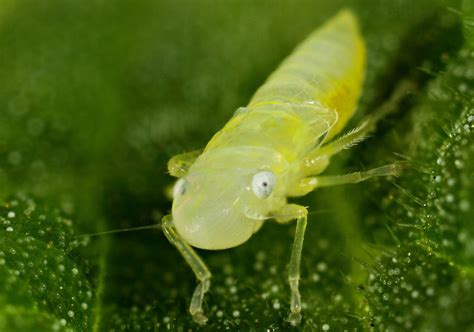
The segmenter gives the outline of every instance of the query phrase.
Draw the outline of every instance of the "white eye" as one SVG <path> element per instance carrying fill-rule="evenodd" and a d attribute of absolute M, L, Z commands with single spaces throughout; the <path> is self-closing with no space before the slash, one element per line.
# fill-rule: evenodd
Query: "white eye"
<path fill-rule="evenodd" d="M 182 178 L 180 178 L 175 184 L 173 188 L 173 198 L 176 198 L 185 194 L 186 190 L 186 181 Z"/>
<path fill-rule="evenodd" d="M 252 183 L 252 190 L 255 195 L 259 198 L 263 199 L 269 196 L 272 192 L 275 185 L 276 181 L 275 177 L 273 173 L 269 171 L 261 171 L 253 176 Z"/>

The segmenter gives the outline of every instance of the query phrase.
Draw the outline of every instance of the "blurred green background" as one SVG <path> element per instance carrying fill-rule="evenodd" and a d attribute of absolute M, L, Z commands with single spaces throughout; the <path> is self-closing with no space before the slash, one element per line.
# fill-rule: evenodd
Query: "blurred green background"
<path fill-rule="evenodd" d="M 203 147 L 239 106 L 243 106 L 287 54 L 314 29 L 344 6 L 352 9 L 359 18 L 368 49 L 367 75 L 360 109 L 351 126 L 386 100 L 400 81 L 406 79 L 416 82 L 419 90 L 382 124 L 371 139 L 335 158 L 329 173 L 340 173 L 378 166 L 398 159 L 407 160 L 410 167 L 394 182 L 381 179 L 353 186 L 319 190 L 298 202 L 309 206 L 311 213 L 303 254 L 301 287 L 304 318 L 299 330 L 380 330 L 463 331 L 474 330 L 474 226 L 472 222 L 474 158 L 474 7 L 471 1 L 219 1 L 144 1 L 2 0 L 0 4 L 0 243 L 0 331 L 110 331 L 199 330 L 186 311 L 196 282 L 180 256 L 157 229 L 81 239 L 77 235 L 156 223 L 171 208 L 164 191 L 173 181 L 166 173 L 166 161 L 175 154 Z M 205 306 L 210 319 L 207 330 L 287 330 L 288 290 L 286 277 L 294 226 L 269 223 L 244 246 L 221 252 L 200 252 L 215 276 Z"/>

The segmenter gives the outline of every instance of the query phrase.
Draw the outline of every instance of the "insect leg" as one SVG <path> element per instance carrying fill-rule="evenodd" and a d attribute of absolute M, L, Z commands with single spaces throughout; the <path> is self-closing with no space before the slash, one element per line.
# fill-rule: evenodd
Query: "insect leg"
<path fill-rule="evenodd" d="M 329 164 L 330 157 L 342 150 L 347 149 L 357 144 L 367 138 L 369 133 L 375 128 L 375 124 L 369 119 L 364 122 L 360 125 L 341 137 L 321 147 L 319 147 L 309 153 L 304 161 L 303 171 L 305 175 L 312 175 L 319 174 L 325 170 Z"/>
<path fill-rule="evenodd" d="M 190 167 L 203 151 L 202 149 L 197 150 L 177 155 L 171 158 L 168 162 L 168 171 L 171 176 L 176 177 L 182 177 L 186 175 Z"/>
<path fill-rule="evenodd" d="M 330 160 L 330 157 L 342 150 L 347 149 L 357 144 L 367 138 L 369 133 L 373 130 L 374 124 L 367 121 L 361 125 L 350 131 L 346 134 L 332 142 L 314 150 L 308 154 L 304 161 L 303 171 L 306 176 L 319 174 L 325 170 L 329 164 Z"/>
<path fill-rule="evenodd" d="M 205 293 L 209 290 L 211 274 L 204 262 L 202 260 L 191 247 L 191 246 L 184 241 L 176 231 L 174 228 L 171 216 L 164 216 L 162 223 L 162 228 L 165 235 L 170 242 L 176 247 L 195 274 L 199 282 L 193 294 L 189 310 L 192 315 L 195 322 L 199 324 L 204 325 L 208 320 L 206 316 L 204 315 L 202 305 Z"/>
<path fill-rule="evenodd" d="M 321 173 L 328 165 L 330 157 L 345 149 L 347 149 L 357 144 L 367 138 L 369 134 L 374 131 L 379 120 L 383 118 L 390 113 L 394 112 L 398 107 L 401 102 L 415 87 L 414 83 L 410 81 L 403 81 L 398 85 L 388 101 L 381 105 L 379 109 L 364 119 L 361 124 L 344 135 L 329 143 L 317 148 L 309 153 L 304 162 L 306 175 L 312 175 Z"/>
<path fill-rule="evenodd" d="M 313 154 L 314 155 L 309 158 L 313 157 L 326 156 L 328 157 L 334 155 L 342 150 L 347 149 L 357 144 L 367 138 L 369 133 L 375 128 L 375 123 L 369 118 L 360 125 L 334 141 L 330 143 L 323 146 Z"/>
<path fill-rule="evenodd" d="M 280 222 L 285 222 L 296 219 L 297 224 L 296 229 L 289 267 L 288 279 L 291 291 L 290 312 L 287 320 L 292 324 L 295 325 L 299 324 L 301 320 L 301 299 L 299 289 L 300 269 L 301 255 L 303 246 L 305 230 L 307 223 L 307 216 L 308 212 L 306 208 L 302 206 L 294 204 L 289 204 L 275 214 L 275 218 Z"/>
<path fill-rule="evenodd" d="M 354 183 L 358 183 L 374 177 L 383 176 L 398 176 L 402 171 L 404 163 L 400 162 L 395 162 L 395 163 L 383 166 L 362 172 L 356 172 L 344 175 L 328 176 L 324 176 L 306 177 L 297 182 L 296 186 L 290 191 L 291 196 L 303 196 L 317 188 L 331 186 Z"/>

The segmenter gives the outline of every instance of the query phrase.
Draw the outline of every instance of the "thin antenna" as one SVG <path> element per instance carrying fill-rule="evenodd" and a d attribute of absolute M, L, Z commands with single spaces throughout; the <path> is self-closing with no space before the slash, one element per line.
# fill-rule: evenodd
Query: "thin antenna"
<path fill-rule="evenodd" d="M 120 233 L 131 231 L 134 231 L 150 229 L 157 229 L 161 228 L 161 224 L 151 224 L 153 225 L 149 225 L 136 227 L 122 229 L 107 231 L 95 233 L 85 234 L 75 236 L 75 238 L 79 238 L 95 236 Z"/>

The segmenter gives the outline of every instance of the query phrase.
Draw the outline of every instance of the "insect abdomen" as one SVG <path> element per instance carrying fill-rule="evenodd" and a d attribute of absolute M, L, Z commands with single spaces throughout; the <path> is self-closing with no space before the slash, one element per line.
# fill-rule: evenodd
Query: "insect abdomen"
<path fill-rule="evenodd" d="M 333 135 L 340 131 L 355 111 L 357 102 L 361 92 L 365 65 L 365 47 L 359 32 L 357 21 L 352 13 L 346 10 L 341 12 L 322 27 L 311 34 L 280 66 L 257 91 L 249 104 L 249 108 L 270 104 L 298 104 L 313 103 L 337 111 L 338 119 L 329 135 Z"/>
<path fill-rule="evenodd" d="M 361 92 L 365 61 L 365 48 L 359 32 L 355 17 L 349 11 L 343 11 L 319 29 L 312 33 L 280 66 L 256 93 L 245 110 L 235 115 L 212 139 L 206 147 L 206 151 L 227 148 L 236 148 L 240 146 L 263 147 L 277 151 L 289 162 L 300 159 L 316 146 L 319 139 L 329 132 L 327 138 L 339 132 L 355 111 L 357 101 Z"/>

